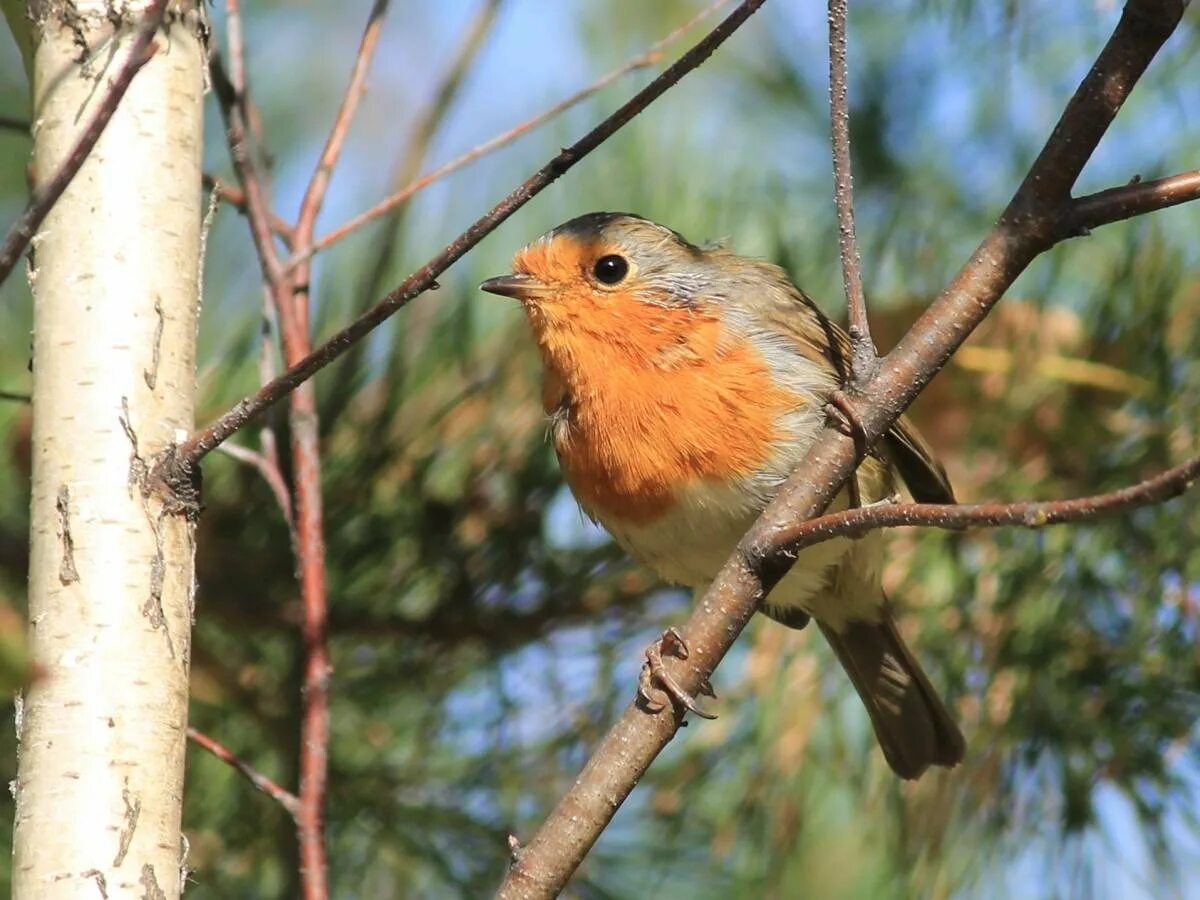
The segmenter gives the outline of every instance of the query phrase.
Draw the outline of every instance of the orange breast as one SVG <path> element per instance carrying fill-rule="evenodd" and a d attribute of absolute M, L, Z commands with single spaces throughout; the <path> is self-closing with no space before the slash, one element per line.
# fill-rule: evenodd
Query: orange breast
<path fill-rule="evenodd" d="M 585 333 L 571 328 L 538 335 L 547 364 L 544 403 L 552 421 L 555 445 L 568 482 L 584 509 L 640 525 L 649 524 L 668 510 L 681 488 L 700 479 L 729 479 L 754 473 L 767 461 L 779 436 L 777 423 L 781 415 L 803 402 L 794 394 L 776 386 L 760 353 L 749 341 L 722 340 L 724 326 L 715 316 L 705 317 L 693 310 L 664 310 L 638 309 L 638 323 L 617 320 L 613 334 L 597 334 L 594 319 Z"/>

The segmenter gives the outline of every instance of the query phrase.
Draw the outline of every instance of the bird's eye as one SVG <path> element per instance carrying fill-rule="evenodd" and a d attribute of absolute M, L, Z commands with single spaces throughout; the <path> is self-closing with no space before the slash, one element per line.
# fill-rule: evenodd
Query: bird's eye
<path fill-rule="evenodd" d="M 597 260 L 593 269 L 593 273 L 596 279 L 602 283 L 612 285 L 619 283 L 628 273 L 629 265 L 626 259 L 618 255 L 606 255 Z"/>

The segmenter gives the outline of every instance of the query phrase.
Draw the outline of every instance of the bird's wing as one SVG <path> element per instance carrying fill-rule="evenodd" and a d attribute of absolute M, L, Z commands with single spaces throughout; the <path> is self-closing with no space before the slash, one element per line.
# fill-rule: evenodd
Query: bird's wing
<path fill-rule="evenodd" d="M 788 302 L 782 305 L 776 304 L 767 312 L 771 325 L 795 340 L 798 351 L 808 358 L 836 369 L 840 383 L 846 384 L 849 376 L 850 340 L 846 332 L 826 316 L 808 296 L 792 285 L 781 270 L 776 269 Z M 923 438 L 907 418 L 901 417 L 883 437 L 886 450 L 914 498 L 919 502 L 952 504 L 957 501 L 945 470 Z M 804 327 L 804 316 L 810 324 L 817 327 Z"/>

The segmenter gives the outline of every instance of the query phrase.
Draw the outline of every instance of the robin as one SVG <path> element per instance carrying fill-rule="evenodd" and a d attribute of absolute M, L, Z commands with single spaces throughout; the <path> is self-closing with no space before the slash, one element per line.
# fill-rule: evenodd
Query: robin
<path fill-rule="evenodd" d="M 542 236 L 515 254 L 513 274 L 486 280 L 480 288 L 521 301 L 544 363 L 543 402 L 555 451 L 569 486 L 584 512 L 605 527 L 623 548 L 668 580 L 702 591 L 800 461 L 825 424 L 829 404 L 845 380 L 848 339 L 777 266 L 717 248 L 700 248 L 668 228 L 632 214 L 600 212 L 577 217 Z M 900 778 L 917 779 L 930 765 L 953 766 L 964 758 L 965 740 L 898 631 L 882 588 L 883 537 L 876 531 L 858 539 L 838 538 L 807 548 L 762 604 L 766 616 L 795 629 L 815 618 L 864 702 L 887 761 Z M 902 418 L 864 460 L 831 509 L 882 501 L 892 496 L 897 472 L 918 501 L 952 503 L 955 497 L 944 470 L 915 429 Z M 650 653 L 655 684 L 692 711 L 696 705 L 665 671 L 657 654 Z"/>

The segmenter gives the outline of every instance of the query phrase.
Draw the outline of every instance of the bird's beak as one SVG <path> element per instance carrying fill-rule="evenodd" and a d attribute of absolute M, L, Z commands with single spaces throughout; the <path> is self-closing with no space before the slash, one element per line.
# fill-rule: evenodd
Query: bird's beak
<path fill-rule="evenodd" d="M 521 299 L 527 298 L 544 290 L 545 286 L 541 281 L 527 274 L 513 274 L 487 279 L 480 284 L 480 290 L 498 295 Z"/>

